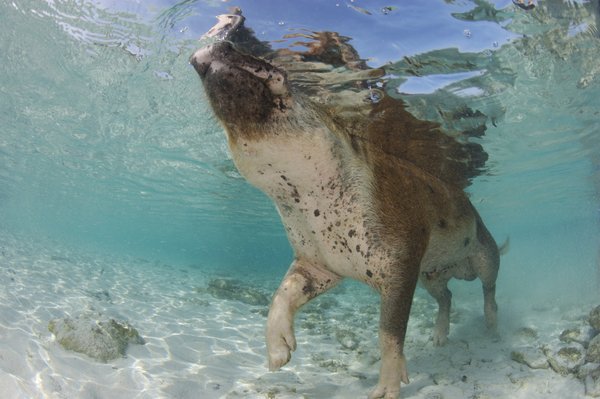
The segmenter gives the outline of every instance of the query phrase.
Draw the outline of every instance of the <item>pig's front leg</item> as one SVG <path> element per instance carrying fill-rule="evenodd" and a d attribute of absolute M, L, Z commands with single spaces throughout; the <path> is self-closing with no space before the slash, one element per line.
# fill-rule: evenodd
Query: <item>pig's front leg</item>
<path fill-rule="evenodd" d="M 299 308 L 313 298 L 326 291 L 338 283 L 342 277 L 327 270 L 323 266 L 310 263 L 301 259 L 295 259 L 273 298 L 268 316 L 266 334 L 269 369 L 273 371 L 278 369 L 287 363 L 291 357 L 291 351 L 296 350 L 296 342 L 293 327 L 294 315 Z"/>

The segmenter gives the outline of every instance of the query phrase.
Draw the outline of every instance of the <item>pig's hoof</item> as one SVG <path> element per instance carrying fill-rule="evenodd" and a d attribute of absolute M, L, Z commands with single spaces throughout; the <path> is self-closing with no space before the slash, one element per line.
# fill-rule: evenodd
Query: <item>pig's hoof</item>
<path fill-rule="evenodd" d="M 378 384 L 371 392 L 368 397 L 368 399 L 377 399 L 381 398 L 388 399 L 395 399 L 399 398 L 400 391 L 399 387 L 396 389 L 389 389 L 384 385 Z"/>
<path fill-rule="evenodd" d="M 432 338 L 434 347 L 435 346 L 444 346 L 448 341 L 448 332 L 441 329 L 435 328 L 433 334 Z"/>
<path fill-rule="evenodd" d="M 279 369 L 283 366 L 288 363 L 291 358 L 291 352 L 289 348 L 285 345 L 281 345 L 276 348 L 269 348 L 268 358 L 269 358 L 269 371 L 275 371 Z"/>
<path fill-rule="evenodd" d="M 267 346 L 269 366 L 269 370 L 273 371 L 277 370 L 289 362 L 291 356 L 291 352 L 296 349 L 296 342 L 291 324 L 285 321 L 285 318 L 275 317 L 268 326 L 267 333 Z"/>

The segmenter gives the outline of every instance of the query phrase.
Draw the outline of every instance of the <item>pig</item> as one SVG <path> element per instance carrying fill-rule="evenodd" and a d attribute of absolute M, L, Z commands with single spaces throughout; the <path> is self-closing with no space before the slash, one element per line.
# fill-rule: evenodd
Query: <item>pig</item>
<path fill-rule="evenodd" d="M 482 280 L 485 323 L 493 331 L 497 325 L 496 283 L 499 267 L 499 248 L 463 189 L 487 160 L 482 147 L 443 132 L 439 124 L 418 119 L 406 110 L 403 102 L 388 95 L 378 82 L 384 81 L 385 70 L 368 67 L 344 37 L 332 32 L 301 33 L 296 36 L 310 41 L 300 43 L 307 51 L 272 50 L 268 44 L 259 41 L 245 25 L 240 10 L 230 14 L 219 16 L 219 22 L 205 36 L 209 43 L 192 54 L 190 61 L 200 77 L 212 110 L 224 127 L 233 161 L 243 177 L 271 198 L 278 211 L 294 253 L 294 260 L 272 300 L 267 320 L 266 335 L 269 370 L 277 370 L 289 362 L 296 345 L 293 323 L 295 313 L 307 302 L 330 289 L 347 277 L 368 284 L 381 295 L 379 338 L 381 355 L 379 380 L 368 398 L 399 398 L 401 383 L 409 383 L 404 347 L 405 336 L 414 293 L 418 282 L 437 300 L 439 308 L 432 338 L 435 345 L 445 345 L 449 331 L 449 317 L 452 295 L 447 286 L 448 279 Z"/>

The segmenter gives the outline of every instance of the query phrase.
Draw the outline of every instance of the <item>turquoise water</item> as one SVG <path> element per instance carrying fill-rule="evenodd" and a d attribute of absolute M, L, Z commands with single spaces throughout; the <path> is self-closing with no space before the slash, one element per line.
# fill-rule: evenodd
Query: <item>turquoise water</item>
<path fill-rule="evenodd" d="M 196 262 L 200 259 L 240 264 L 244 258 L 233 249 L 241 246 L 242 252 L 256 253 L 257 259 L 271 259 L 272 255 L 261 255 L 253 248 L 275 238 L 279 247 L 286 246 L 272 208 L 261 196 L 242 182 L 230 161 L 222 134 L 204 102 L 197 79 L 187 62 L 196 40 L 176 34 L 167 24 L 178 13 L 154 9 L 155 15 L 136 15 L 103 10 L 87 3 L 16 2 L 2 5 L 2 108 L 3 112 L 2 159 L 2 227 L 51 237 L 81 245 L 179 262 Z M 204 25 L 213 23 L 212 9 Z M 250 227 L 261 223 L 259 231 Z"/>
<path fill-rule="evenodd" d="M 276 41 L 286 34 L 303 29 L 336 31 L 353 38 L 351 43 L 371 67 L 384 65 L 388 74 L 387 94 L 403 99 L 416 117 L 440 122 L 449 131 L 486 126 L 485 135 L 472 138 L 490 154 L 484 171 L 467 190 L 498 242 L 510 236 L 511 250 L 503 259 L 497 288 L 502 321 L 514 328 L 520 325 L 509 313 L 528 309 L 524 303 L 549 303 L 560 310 L 575 306 L 587 311 L 600 303 L 600 63 L 599 5 L 597 1 L 536 1 L 536 9 L 527 12 L 506 1 L 434 1 L 387 3 L 380 1 L 227 2 L 213 1 L 65 1 L 19 0 L 0 3 L 0 244 L 5 252 L 2 272 L 24 270 L 38 258 L 65 250 L 71 259 L 135 259 L 136 277 L 143 266 L 160 275 L 161 270 L 191 270 L 198 287 L 215 275 L 241 279 L 252 275 L 257 285 L 273 290 L 293 257 L 275 209 L 264 195 L 244 182 L 232 163 L 222 130 L 211 112 L 197 76 L 187 59 L 198 46 L 198 39 L 230 5 L 240 6 L 258 37 L 279 46 L 290 46 L 290 40 Z M 479 298 L 479 286 L 455 283 L 455 297 Z M 480 110 L 481 118 L 460 117 L 465 109 Z M 42 327 L 51 312 L 36 315 Z M 69 301 L 68 291 L 55 293 Z M 81 261 L 93 271 L 93 261 Z M 60 273 L 69 273 L 63 262 Z"/>
<path fill-rule="evenodd" d="M 258 264 L 273 271 L 283 269 L 292 256 L 272 204 L 240 178 L 229 157 L 223 133 L 208 108 L 196 75 L 186 62 L 199 37 L 229 5 L 186 1 L 176 4 L 124 2 L 67 2 L 21 1 L 2 4 L 1 102 L 3 131 L 0 145 L 1 228 L 52 238 L 80 246 L 186 264 L 202 262 L 235 268 Z M 525 13 L 508 2 L 443 4 L 435 1 L 400 7 L 384 15 L 377 4 L 367 4 L 371 16 L 351 8 L 344 2 L 273 6 L 239 3 L 261 39 L 276 39 L 295 29 L 331 29 L 352 37 L 357 50 L 374 65 L 388 64 L 390 75 L 398 77 L 387 85 L 411 105 L 412 112 L 420 117 L 438 120 L 441 111 L 450 112 L 464 105 L 485 112 L 487 131 L 479 140 L 489 155 L 486 172 L 469 188 L 474 202 L 499 240 L 528 231 L 564 229 L 568 224 L 575 245 L 585 237 L 593 248 L 596 244 L 590 234 L 598 224 L 598 121 L 597 10 L 591 2 L 542 2 L 535 13 Z M 598 271 L 594 260 L 587 263 L 584 275 Z"/>

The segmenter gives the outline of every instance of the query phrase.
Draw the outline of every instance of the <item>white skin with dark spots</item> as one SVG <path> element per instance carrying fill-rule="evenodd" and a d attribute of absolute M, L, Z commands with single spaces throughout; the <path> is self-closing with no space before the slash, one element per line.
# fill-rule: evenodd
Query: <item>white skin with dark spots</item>
<path fill-rule="evenodd" d="M 369 257 L 375 256 L 363 222 L 371 210 L 364 206 L 366 197 L 370 194 L 364 189 L 368 186 L 368 169 L 344 166 L 337 155 L 342 145 L 331 140 L 331 135 L 315 132 L 314 134 L 292 137 L 285 135 L 271 138 L 267 141 L 259 141 L 239 139 L 234 145 L 233 156 L 235 164 L 247 180 L 262 190 L 274 200 L 281 217 L 297 259 L 316 265 L 327 265 L 328 272 L 343 276 L 365 281 L 367 252 Z"/>
<path fill-rule="evenodd" d="M 295 311 L 313 297 L 337 284 L 344 277 L 350 277 L 377 287 L 379 269 L 369 270 L 369 260 L 380 265 L 387 255 L 382 246 L 375 246 L 371 241 L 364 222 L 372 211 L 368 205 L 369 170 L 355 165 L 343 164 L 338 155 L 346 151 L 331 135 L 316 131 L 311 134 L 293 136 L 283 135 L 272 137 L 267 141 L 260 141 L 239 139 L 231 146 L 235 164 L 247 180 L 268 194 L 275 202 L 295 253 L 295 260 L 275 296 L 269 314 L 267 328 L 267 341 L 270 369 L 275 370 L 287 363 L 296 347 L 293 329 L 293 320 Z"/>

